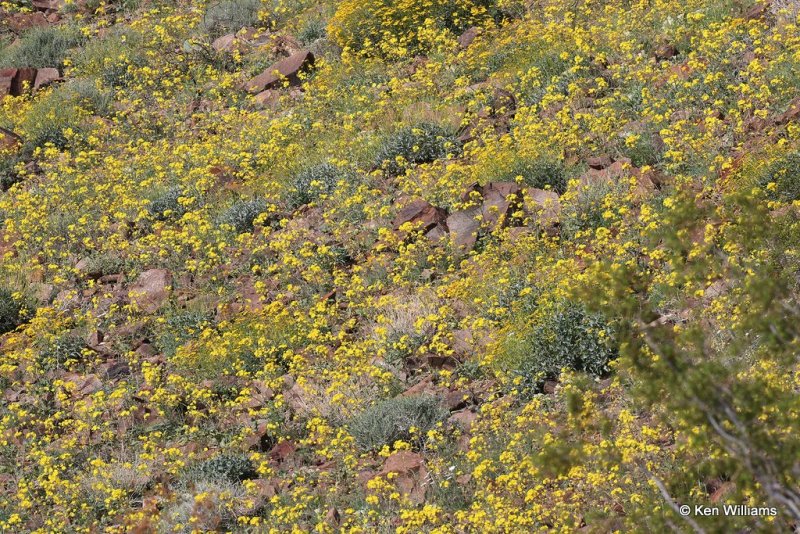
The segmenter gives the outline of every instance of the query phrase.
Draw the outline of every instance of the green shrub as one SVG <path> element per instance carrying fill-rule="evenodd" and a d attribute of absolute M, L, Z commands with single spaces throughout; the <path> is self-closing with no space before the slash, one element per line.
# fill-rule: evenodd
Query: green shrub
<path fill-rule="evenodd" d="M 248 232 L 254 230 L 254 220 L 267 209 L 267 204 L 265 200 L 261 198 L 246 200 L 237 200 L 220 216 L 220 224 L 231 226 L 238 233 Z"/>
<path fill-rule="evenodd" d="M 517 176 L 522 176 L 524 183 L 531 187 L 543 189 L 547 186 L 559 194 L 563 194 L 566 189 L 567 181 L 566 170 L 562 162 L 553 158 L 544 157 L 533 160 L 528 160 L 520 159 L 513 162 L 509 170 L 501 173 L 493 178 L 491 181 L 515 181 Z"/>
<path fill-rule="evenodd" d="M 47 96 L 36 101 L 23 122 L 22 130 L 25 134 L 28 148 L 40 147 L 49 142 L 59 148 L 65 148 L 69 141 L 64 132 L 68 128 L 78 132 L 84 129 L 86 119 L 92 115 L 106 115 L 110 113 L 113 96 L 107 91 L 98 88 L 92 80 L 84 79 L 73 79 L 57 87 Z"/>
<path fill-rule="evenodd" d="M 765 187 L 770 183 L 775 183 L 776 186 L 774 191 L 770 193 L 773 199 L 791 202 L 800 199 L 800 152 L 792 152 L 769 166 L 766 172 L 762 175 L 759 185 Z"/>
<path fill-rule="evenodd" d="M 513 377 L 520 378 L 524 389 L 537 390 L 545 378 L 557 378 L 564 367 L 594 376 L 605 376 L 609 371 L 609 364 L 618 354 L 614 329 L 600 315 L 587 312 L 582 305 L 567 301 L 562 301 L 541 309 L 534 314 L 532 322 L 515 331 L 509 333 L 502 343 L 495 364 Z"/>
<path fill-rule="evenodd" d="M 436 397 L 429 395 L 418 395 L 384 400 L 369 408 L 350 421 L 349 429 L 359 446 L 365 450 L 377 450 L 383 446 L 392 444 L 398 440 L 411 441 L 417 446 L 421 446 L 424 441 L 426 433 L 447 415 L 447 411 L 441 406 L 439 401 Z M 416 429 L 413 435 L 411 432 L 412 427 Z"/>
<path fill-rule="evenodd" d="M 295 177 L 292 184 L 292 188 L 289 201 L 291 206 L 295 208 L 311 202 L 315 200 L 321 195 L 327 195 L 332 193 L 340 180 L 351 178 L 353 175 L 347 170 L 330 163 L 323 163 L 305 169 L 299 172 Z"/>
<path fill-rule="evenodd" d="M 0 191 L 6 191 L 13 185 L 21 180 L 20 176 L 17 170 L 17 165 L 24 160 L 18 155 L 10 155 L 0 159 Z"/>
<path fill-rule="evenodd" d="M 259 13 L 262 3 L 258 0 L 224 0 L 208 7 L 203 19 L 202 28 L 213 38 L 237 31 L 244 27 L 254 27 L 259 25 Z"/>
<path fill-rule="evenodd" d="M 178 200 L 181 195 L 181 189 L 178 185 L 169 188 L 161 194 L 153 199 L 148 207 L 148 211 L 153 218 L 159 221 L 163 221 L 180 218 L 186 211 L 184 207 L 180 204 Z"/>
<path fill-rule="evenodd" d="M 83 350 L 86 346 L 85 341 L 78 336 L 71 334 L 66 334 L 57 338 L 39 353 L 39 361 L 43 368 L 47 370 L 58 369 L 68 369 L 83 359 Z"/>
<path fill-rule="evenodd" d="M 178 347 L 184 344 L 185 342 L 199 334 L 206 325 L 210 317 L 209 313 L 198 311 L 182 311 L 167 315 L 165 322 L 158 329 L 156 334 L 155 345 L 165 356 L 172 357 L 175 353 Z"/>
<path fill-rule="evenodd" d="M 573 202 L 563 204 L 560 227 L 561 235 L 564 239 L 573 239 L 578 232 L 599 228 L 604 224 L 605 220 L 603 215 L 606 209 L 608 195 L 622 195 L 627 188 L 627 184 L 623 181 L 619 182 L 600 181 L 581 185 Z"/>
<path fill-rule="evenodd" d="M 4 334 L 13 330 L 23 322 L 22 317 L 22 305 L 13 296 L 11 292 L 6 289 L 0 288 L 0 335 Z"/>
<path fill-rule="evenodd" d="M 0 51 L 0 67 L 32 67 L 36 68 L 55 67 L 62 67 L 69 50 L 79 45 L 81 41 L 80 34 L 75 28 L 61 25 L 59 26 L 50 26 L 36 27 L 29 30 L 24 34 L 17 45 L 8 47 Z"/>
<path fill-rule="evenodd" d="M 219 482 L 223 481 L 233 483 L 256 478 L 258 475 L 250 459 L 245 454 L 240 454 L 226 453 L 206 460 L 196 466 L 193 472 L 194 477 L 198 479 Z"/>
<path fill-rule="evenodd" d="M 298 38 L 304 45 L 308 45 L 326 36 L 327 34 L 325 21 L 318 19 L 308 19 L 298 33 Z"/>
<path fill-rule="evenodd" d="M 389 174 L 395 176 L 401 174 L 411 165 L 431 162 L 445 157 L 449 154 L 460 154 L 461 146 L 452 132 L 436 124 L 430 123 L 422 123 L 417 125 L 403 128 L 388 136 L 380 147 L 376 161 L 376 166 L 385 168 Z"/>
<path fill-rule="evenodd" d="M 74 72 L 80 72 L 84 77 L 97 76 L 107 87 L 126 87 L 132 79 L 129 73 L 129 67 L 143 67 L 146 63 L 146 58 L 139 34 L 129 30 L 123 31 L 113 31 L 103 38 L 90 41 L 74 59 Z"/>

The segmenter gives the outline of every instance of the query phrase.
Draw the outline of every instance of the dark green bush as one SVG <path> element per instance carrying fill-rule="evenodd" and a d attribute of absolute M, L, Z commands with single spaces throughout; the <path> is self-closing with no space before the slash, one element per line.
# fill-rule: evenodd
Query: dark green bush
<path fill-rule="evenodd" d="M 441 405 L 436 397 L 429 395 L 418 395 L 384 400 L 369 408 L 357 416 L 350 422 L 349 429 L 359 446 L 365 450 L 376 450 L 385 445 L 389 445 L 398 440 L 411 441 L 417 446 L 421 446 L 424 441 L 426 433 L 447 415 L 447 411 Z M 417 430 L 413 436 L 410 431 L 413 426 Z"/>
<path fill-rule="evenodd" d="M 593 376 L 605 376 L 609 371 L 609 362 L 616 358 L 618 353 L 614 329 L 600 315 L 587 312 L 582 305 L 567 301 L 562 301 L 536 314 L 532 323 L 507 336 L 502 345 L 497 364 L 512 376 L 521 377 L 523 388 L 537 390 L 545 378 L 557 378 L 563 368 L 581 371 Z"/>
<path fill-rule="evenodd" d="M 218 482 L 223 481 L 233 483 L 256 478 L 258 474 L 251 461 L 245 454 L 226 453 L 206 460 L 199 464 L 195 469 L 193 474 L 199 479 Z"/>
<path fill-rule="evenodd" d="M 317 199 L 320 195 L 332 193 L 340 180 L 351 178 L 354 176 L 347 170 L 330 163 L 323 163 L 305 169 L 299 172 L 295 177 L 293 181 L 289 201 L 291 206 L 295 208 L 311 202 Z"/>
<path fill-rule="evenodd" d="M 237 200 L 221 215 L 219 223 L 232 226 L 237 233 L 242 233 L 254 230 L 254 220 L 267 209 L 267 204 L 265 200 L 261 198 L 246 200 Z"/>
<path fill-rule="evenodd" d="M 22 323 L 22 305 L 13 297 L 11 292 L 0 287 L 0 335 L 4 334 L 13 330 Z"/>
<path fill-rule="evenodd" d="M 388 136 L 380 147 L 376 161 L 377 166 L 385 168 L 388 173 L 394 176 L 402 174 L 408 167 L 412 165 L 432 162 L 445 157 L 449 154 L 458 154 L 461 150 L 460 144 L 452 132 L 436 124 L 430 123 L 422 123 L 417 125 L 403 128 Z"/>
<path fill-rule="evenodd" d="M 224 0 L 217 3 L 211 4 L 206 11 L 202 23 L 202 28 L 213 38 L 237 31 L 244 27 L 254 27 L 259 25 L 259 12 L 262 6 L 260 0 Z"/>

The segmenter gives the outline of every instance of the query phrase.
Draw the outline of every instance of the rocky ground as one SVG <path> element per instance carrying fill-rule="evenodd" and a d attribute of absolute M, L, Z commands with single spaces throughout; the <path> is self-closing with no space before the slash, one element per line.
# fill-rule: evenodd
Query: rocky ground
<path fill-rule="evenodd" d="M 11 532 L 651 532 L 772 532 L 796 529 L 800 518 L 798 319 L 800 163 L 800 6 L 794 0 L 683 0 L 576 2 L 512 0 L 223 0 L 215 3 L 154 0 L 0 0 L 0 530 Z M 679 505 L 719 506 L 725 503 L 775 508 L 775 515 L 682 516 Z"/>

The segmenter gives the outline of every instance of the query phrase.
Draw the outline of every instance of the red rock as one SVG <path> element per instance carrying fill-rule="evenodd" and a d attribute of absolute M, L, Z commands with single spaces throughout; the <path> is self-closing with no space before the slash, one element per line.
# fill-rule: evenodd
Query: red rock
<path fill-rule="evenodd" d="M 602 183 L 611 183 L 625 175 L 632 169 L 630 159 L 626 158 L 621 158 L 608 167 L 601 170 L 591 169 L 579 178 L 580 184 L 584 186 Z"/>
<path fill-rule="evenodd" d="M 339 511 L 334 507 L 330 507 L 325 516 L 325 522 L 331 526 L 336 527 L 340 525 L 341 521 L 341 517 Z"/>
<path fill-rule="evenodd" d="M 459 36 L 457 40 L 458 43 L 461 48 L 466 48 L 470 46 L 474 40 L 480 33 L 480 28 L 476 27 L 470 27 Z"/>
<path fill-rule="evenodd" d="M 37 69 L 33 68 L 19 68 L 12 82 L 11 87 L 10 94 L 14 96 L 21 96 L 26 90 L 30 90 L 33 86 L 36 77 Z"/>
<path fill-rule="evenodd" d="M 11 94 L 11 90 L 13 81 L 17 73 L 17 68 L 5 68 L 0 70 L 0 97 L 6 96 Z"/>
<path fill-rule="evenodd" d="M 218 52 L 229 52 L 233 50 L 236 41 L 236 37 L 233 33 L 224 35 L 214 40 L 211 45 L 214 50 Z"/>
<path fill-rule="evenodd" d="M 521 207 L 520 198 L 519 194 L 521 190 L 520 186 L 513 182 L 488 183 L 483 189 L 483 198 L 482 213 L 484 222 L 488 223 L 492 230 L 500 223 L 507 225 L 512 214 Z"/>
<path fill-rule="evenodd" d="M 102 389 L 102 383 L 96 375 L 92 374 L 84 376 L 73 374 L 64 376 L 65 380 L 73 383 L 76 387 L 73 395 L 77 397 L 80 396 L 86 396 Z"/>
<path fill-rule="evenodd" d="M 64 2 L 63 0 L 32 0 L 32 5 L 41 11 L 55 11 L 59 9 L 63 6 Z"/>
<path fill-rule="evenodd" d="M 544 382 L 543 389 L 544 393 L 549 394 L 554 394 L 559 383 L 553 380 L 547 380 Z"/>
<path fill-rule="evenodd" d="M 270 458 L 277 463 L 281 463 L 285 462 L 293 457 L 296 450 L 296 445 L 290 441 L 284 440 L 273 447 L 269 454 Z"/>
<path fill-rule="evenodd" d="M 35 90 L 45 87 L 51 83 L 62 80 L 58 69 L 54 68 L 43 68 L 37 70 L 33 88 Z"/>
<path fill-rule="evenodd" d="M 172 277 L 168 270 L 162 269 L 151 269 L 140 274 L 135 284 L 131 287 L 130 294 L 131 297 L 142 311 L 149 314 L 155 312 L 167 299 L 169 295 L 168 288 L 172 282 Z"/>
<path fill-rule="evenodd" d="M 777 117 L 776 124 L 783 125 L 798 118 L 800 115 L 800 98 L 796 98 L 791 101 L 786 111 Z"/>
<path fill-rule="evenodd" d="M 469 394 L 462 391 L 457 390 L 448 392 L 445 398 L 444 404 L 450 411 L 454 411 L 462 409 L 466 407 L 470 396 Z"/>
<path fill-rule="evenodd" d="M 13 132 L 4 128 L 0 127 L 0 151 L 12 151 L 18 149 L 22 144 L 22 139 L 17 135 Z"/>
<path fill-rule="evenodd" d="M 143 359 L 152 358 L 156 356 L 158 352 L 151 344 L 147 343 L 142 343 L 135 351 L 136 354 Z"/>
<path fill-rule="evenodd" d="M 449 421 L 459 427 L 463 430 L 468 432 L 471 428 L 474 422 L 478 417 L 476 413 L 466 410 L 464 411 L 456 412 L 450 416 Z"/>
<path fill-rule="evenodd" d="M 526 210 L 533 215 L 540 226 L 553 226 L 559 222 L 561 210 L 560 200 L 558 194 L 552 191 L 535 188 L 528 188 L 525 193 L 525 206 Z"/>
<path fill-rule="evenodd" d="M 401 493 L 408 496 L 411 501 L 416 503 L 420 503 L 424 502 L 427 485 L 427 480 L 428 472 L 424 465 L 422 457 L 419 454 L 408 451 L 399 451 L 388 457 L 385 462 L 380 474 L 385 476 L 392 472 L 397 474 L 394 481 Z"/>
<path fill-rule="evenodd" d="M 309 70 L 314 64 L 314 57 L 312 53 L 308 51 L 300 51 L 276 63 L 265 70 L 259 75 L 247 82 L 245 86 L 246 90 L 252 93 L 259 93 L 267 89 L 277 88 L 282 86 L 284 78 L 287 79 L 290 86 L 297 86 L 301 84 L 300 74 L 305 71 Z"/>
<path fill-rule="evenodd" d="M 35 27 L 39 27 L 48 25 L 47 17 L 42 12 L 36 12 L 34 13 L 16 13 L 7 18 L 6 21 L 7 26 L 15 33 L 20 33 L 28 29 Z"/>
<path fill-rule="evenodd" d="M 747 20 L 758 20 L 764 18 L 768 12 L 770 6 L 769 2 L 758 2 L 749 9 L 745 14 L 744 18 Z"/>
<path fill-rule="evenodd" d="M 422 223 L 423 231 L 427 232 L 432 229 L 438 224 L 443 224 L 446 220 L 446 214 L 445 210 L 436 207 L 421 199 L 412 202 L 401 210 L 394 219 L 392 227 L 396 230 L 406 223 Z"/>
<path fill-rule="evenodd" d="M 593 169 L 600 170 L 604 169 L 608 167 L 613 163 L 611 159 L 608 155 L 601 155 L 588 158 L 587 161 L 588 166 Z"/>
<path fill-rule="evenodd" d="M 478 233 L 480 229 L 482 217 L 481 218 L 482 210 L 480 206 L 476 206 L 463 210 L 459 210 L 449 215 L 446 220 L 446 225 L 450 232 L 451 238 L 455 247 L 463 251 L 468 251 L 473 248 L 477 240 Z"/>
<path fill-rule="evenodd" d="M 661 61 L 670 59 L 678 55 L 678 51 L 673 45 L 669 44 L 663 44 L 654 50 L 654 55 L 657 60 Z"/>

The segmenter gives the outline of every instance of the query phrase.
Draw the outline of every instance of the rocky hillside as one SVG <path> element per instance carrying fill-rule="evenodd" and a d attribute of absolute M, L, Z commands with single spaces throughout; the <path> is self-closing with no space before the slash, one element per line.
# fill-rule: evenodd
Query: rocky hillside
<path fill-rule="evenodd" d="M 779 532 L 800 526 L 800 4 L 795 0 L 575 0 L 214 0 L 0 0 L 0 532 L 511 532 Z M 681 506 L 720 508 L 726 503 L 746 506 L 744 515 L 684 515 Z"/>

